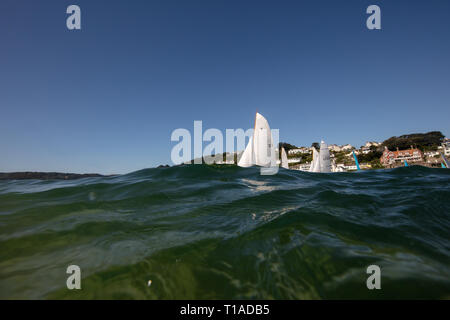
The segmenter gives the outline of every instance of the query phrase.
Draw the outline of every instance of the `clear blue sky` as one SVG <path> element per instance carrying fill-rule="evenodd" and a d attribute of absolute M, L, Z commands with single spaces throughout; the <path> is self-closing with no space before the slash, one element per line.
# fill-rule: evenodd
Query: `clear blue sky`
<path fill-rule="evenodd" d="M 1 0 L 0 9 L 0 172 L 30 170 L 45 171 L 123 173 L 170 162 L 171 132 L 178 127 L 193 130 L 193 120 L 203 120 L 203 128 L 252 128 L 256 109 L 268 118 L 272 128 L 279 128 L 282 141 L 308 146 L 324 138 L 328 143 L 361 145 L 368 140 L 383 140 L 393 135 L 440 130 L 447 136 L 450 131 L 450 0 L 427 1 L 331 0 L 327 1 L 183 0 L 176 1 L 74 0 L 69 1 Z M 82 31 L 69 31 L 66 27 L 66 7 L 77 3 L 82 9 Z M 382 12 L 382 30 L 369 31 L 366 27 L 366 7 L 371 4 L 380 5 Z"/>

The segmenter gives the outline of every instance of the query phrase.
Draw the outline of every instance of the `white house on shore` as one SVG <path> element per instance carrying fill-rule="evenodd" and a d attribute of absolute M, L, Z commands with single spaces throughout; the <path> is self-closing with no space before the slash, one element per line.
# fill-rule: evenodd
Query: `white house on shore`
<path fill-rule="evenodd" d="M 424 152 L 424 156 L 428 158 L 433 158 L 431 157 L 439 156 L 440 154 L 440 152 L 436 151 L 426 151 L 428 152 Z"/>
<path fill-rule="evenodd" d="M 372 146 L 373 146 L 377 147 L 381 145 L 381 143 L 373 141 L 369 141 L 365 143 L 365 147 L 370 148 Z"/>
<path fill-rule="evenodd" d="M 329 144 L 328 147 L 330 151 L 337 152 L 346 151 L 354 149 L 354 147 L 349 144 L 343 145 Z"/>
<path fill-rule="evenodd" d="M 309 154 L 313 151 L 309 148 L 303 147 L 299 147 L 301 148 L 291 149 L 288 151 L 288 155 L 305 154 Z"/>
<path fill-rule="evenodd" d="M 328 145 L 329 150 L 335 152 L 340 152 L 341 150 L 341 146 L 339 146 L 335 144 L 330 144 L 332 145 Z"/>
<path fill-rule="evenodd" d="M 310 169 L 311 163 L 305 163 L 307 164 L 302 164 L 300 165 L 298 170 L 303 171 L 309 171 Z"/>
<path fill-rule="evenodd" d="M 371 147 L 363 146 L 361 149 L 361 153 L 363 154 L 367 154 L 371 151 L 370 148 Z"/>
<path fill-rule="evenodd" d="M 353 150 L 354 148 L 352 145 L 348 144 L 341 146 L 341 151 L 346 151 Z"/>
<path fill-rule="evenodd" d="M 445 139 L 443 143 L 442 144 L 443 149 L 445 157 L 446 156 L 450 156 L 450 141 L 449 139 Z"/>

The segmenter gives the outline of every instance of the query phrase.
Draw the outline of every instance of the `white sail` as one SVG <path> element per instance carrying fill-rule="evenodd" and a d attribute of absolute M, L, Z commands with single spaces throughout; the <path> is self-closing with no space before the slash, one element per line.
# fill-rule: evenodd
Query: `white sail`
<path fill-rule="evenodd" d="M 241 158 L 238 163 L 238 166 L 244 167 L 248 167 L 254 165 L 265 167 L 272 167 L 276 166 L 277 157 L 272 135 L 268 122 L 260 113 L 256 113 L 255 120 L 255 126 L 253 134 Z"/>
<path fill-rule="evenodd" d="M 255 164 L 259 166 L 266 167 L 271 166 L 276 164 L 275 146 L 273 145 L 273 141 L 271 131 L 267 120 L 260 114 L 256 113 L 255 125 L 253 137 L 254 141 L 253 142 Z"/>
<path fill-rule="evenodd" d="M 284 148 L 285 147 L 282 147 L 281 152 L 281 167 L 286 168 L 284 169 L 289 169 L 288 161 L 286 152 Z"/>
<path fill-rule="evenodd" d="M 321 141 L 320 150 L 320 172 L 324 173 L 331 172 L 330 154 L 329 152 L 328 145 L 323 141 Z"/>
<path fill-rule="evenodd" d="M 313 146 L 313 159 L 311 163 L 310 170 L 310 172 L 320 172 L 320 159 L 319 154 L 315 148 Z"/>
<path fill-rule="evenodd" d="M 238 163 L 238 166 L 243 167 L 249 167 L 254 165 L 254 159 L 253 154 L 254 156 L 253 147 L 253 137 L 251 137 L 247 146 L 240 159 Z"/>

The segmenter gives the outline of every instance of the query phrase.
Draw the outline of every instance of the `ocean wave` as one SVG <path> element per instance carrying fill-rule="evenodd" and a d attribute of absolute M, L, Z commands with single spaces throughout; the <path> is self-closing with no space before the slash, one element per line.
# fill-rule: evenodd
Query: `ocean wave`
<path fill-rule="evenodd" d="M 233 166 L 184 165 L 167 168 L 146 169 L 119 176 L 86 178 L 68 181 L 44 181 L 34 180 L 0 181 L 0 298 L 133 299 L 204 299 L 257 298 L 261 299 L 408 298 L 445 298 L 450 296 L 450 202 L 450 170 L 413 167 L 345 173 L 318 174 L 281 169 L 275 176 L 260 176 L 258 168 L 241 168 Z M 83 291 L 69 291 L 65 287 L 67 265 L 78 264 L 83 271 Z M 372 291 L 366 288 L 366 267 L 375 263 L 382 268 L 382 290 Z M 145 285 L 152 278 L 151 289 Z"/>

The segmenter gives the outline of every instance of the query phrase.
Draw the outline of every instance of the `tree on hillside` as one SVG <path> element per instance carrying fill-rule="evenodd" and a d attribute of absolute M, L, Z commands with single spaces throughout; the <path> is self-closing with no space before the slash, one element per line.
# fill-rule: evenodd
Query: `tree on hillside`
<path fill-rule="evenodd" d="M 371 162 L 374 160 L 380 161 L 379 160 L 382 155 L 382 152 L 380 151 L 374 150 L 376 151 L 370 151 L 369 153 L 365 154 L 360 153 L 362 154 L 357 155 L 358 162 L 362 163 L 366 163 Z"/>
<path fill-rule="evenodd" d="M 409 149 L 411 146 L 416 147 L 423 151 L 432 148 L 437 148 L 442 142 L 445 136 L 439 131 L 434 131 L 426 133 L 417 133 L 404 135 L 397 137 L 392 137 L 388 139 L 383 142 L 383 146 L 386 146 L 389 150 L 393 151 L 397 149 L 402 150 Z"/>
<path fill-rule="evenodd" d="M 279 145 L 279 149 L 280 151 L 283 146 L 285 150 L 287 152 L 292 149 L 296 149 L 297 147 L 294 145 L 284 142 L 280 142 Z"/>

